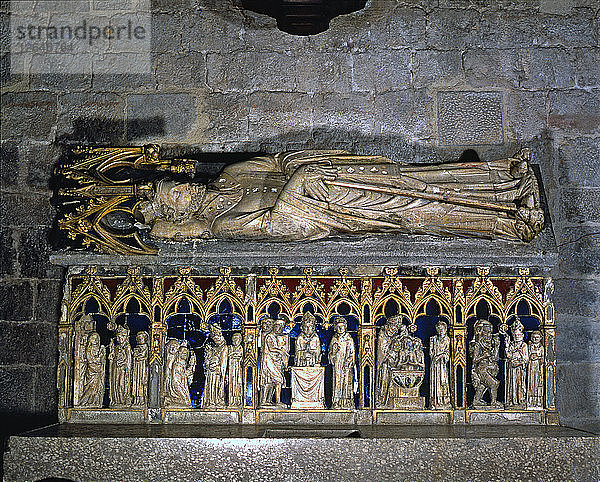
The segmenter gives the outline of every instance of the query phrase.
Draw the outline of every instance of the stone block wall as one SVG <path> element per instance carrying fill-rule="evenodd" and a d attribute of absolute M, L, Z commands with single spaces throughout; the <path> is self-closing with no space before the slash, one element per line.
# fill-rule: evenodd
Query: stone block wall
<path fill-rule="evenodd" d="M 400 161 L 419 162 L 456 159 L 466 148 L 476 149 L 482 159 L 509 156 L 522 147 L 530 147 L 541 171 L 555 234 L 560 247 L 560 262 L 555 271 L 559 369 L 558 398 L 562 421 L 581 424 L 600 420 L 600 210 L 600 20 L 597 0 L 505 0 L 494 2 L 475 0 L 371 0 L 363 11 L 333 19 L 330 30 L 312 37 L 295 37 L 277 30 L 273 19 L 239 9 L 235 0 L 152 0 L 152 72 L 146 74 L 10 75 L 7 40 L 10 17 L 7 2 L 2 2 L 2 162 L 0 172 L 2 207 L 0 226 L 0 413 L 22 423 L 54 419 L 56 408 L 55 373 L 56 329 L 63 271 L 49 264 L 49 231 L 52 221 L 50 171 L 66 148 L 81 143 L 120 145 L 157 142 L 176 155 L 211 153 L 265 152 L 308 147 L 348 149 L 358 153 L 380 153 Z"/>

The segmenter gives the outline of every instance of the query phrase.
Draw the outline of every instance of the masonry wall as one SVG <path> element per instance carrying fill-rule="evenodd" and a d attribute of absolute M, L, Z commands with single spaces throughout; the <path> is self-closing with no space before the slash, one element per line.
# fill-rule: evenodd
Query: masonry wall
<path fill-rule="evenodd" d="M 306 147 L 345 148 L 358 153 L 377 153 L 412 163 L 455 159 L 467 148 L 474 148 L 482 158 L 498 158 L 514 154 L 520 147 L 531 147 L 534 163 L 539 163 L 561 260 L 554 273 L 556 288 L 559 413 L 563 422 L 582 424 L 600 420 L 600 234 L 600 105 L 599 4 L 594 0 L 505 0 L 494 2 L 474 0 L 371 1 L 363 11 L 333 20 L 329 31 L 312 37 L 294 37 L 276 30 L 274 19 L 240 10 L 229 0 L 153 0 L 152 71 L 150 75 L 10 75 L 7 39 L 8 7 L 2 2 L 2 113 L 0 319 L 0 413 L 21 424 L 53 420 L 56 412 L 55 363 L 57 350 L 56 329 L 63 271 L 49 263 L 49 231 L 54 216 L 51 202 L 51 170 L 65 149 L 77 144 L 139 145 L 149 142 L 161 143 L 167 154 L 197 156 L 202 153 L 269 152 Z"/>

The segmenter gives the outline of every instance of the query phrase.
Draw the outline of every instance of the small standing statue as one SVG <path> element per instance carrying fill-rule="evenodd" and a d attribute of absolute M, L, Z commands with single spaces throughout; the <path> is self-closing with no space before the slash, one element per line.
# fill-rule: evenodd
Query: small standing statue
<path fill-rule="evenodd" d="M 136 338 L 137 345 L 133 350 L 132 388 L 132 405 L 138 407 L 143 407 L 147 405 L 148 397 L 148 368 L 149 346 L 148 342 L 149 338 L 147 332 L 142 331 L 137 333 Z"/>
<path fill-rule="evenodd" d="M 392 349 L 393 344 L 398 332 L 402 319 L 400 316 L 396 315 L 389 318 L 380 331 L 377 343 L 377 380 L 376 401 L 378 406 L 382 408 L 388 407 L 390 402 L 390 393 L 391 369 L 395 364 L 395 354 Z"/>
<path fill-rule="evenodd" d="M 330 343 L 328 355 L 329 362 L 333 368 L 332 408 L 337 409 L 351 409 L 355 408 L 353 396 L 353 386 L 355 367 L 355 347 L 354 342 L 351 336 L 347 331 L 347 323 L 344 318 L 340 317 L 335 322 L 334 327 L 335 333 L 332 338 Z"/>
<path fill-rule="evenodd" d="M 100 344 L 100 336 L 95 331 L 89 335 L 82 362 L 84 366 L 81 395 L 79 402 L 79 406 L 98 408 L 102 408 L 103 400 L 105 389 L 105 372 L 106 354 L 105 347 Z"/>
<path fill-rule="evenodd" d="M 447 409 L 451 407 L 448 364 L 450 359 L 450 339 L 447 333 L 448 327 L 444 321 L 439 321 L 436 325 L 437 335 L 431 337 L 430 344 L 431 370 L 430 386 L 431 408 L 436 409 Z"/>
<path fill-rule="evenodd" d="M 173 390 L 172 383 L 172 370 L 180 344 L 180 340 L 171 338 L 166 341 L 165 348 L 165 360 L 163 368 L 162 385 L 161 392 L 166 405 L 166 401 Z"/>
<path fill-rule="evenodd" d="M 131 405 L 131 378 L 132 356 L 131 347 L 129 341 L 129 330 L 126 326 L 118 325 L 116 331 L 116 343 L 111 339 L 109 350 L 109 385 L 110 407 L 126 407 Z"/>
<path fill-rule="evenodd" d="M 260 389 L 261 389 L 261 405 L 273 405 L 273 395 L 275 398 L 275 406 L 281 405 L 280 401 L 281 391 L 285 381 L 284 376 L 284 369 L 288 366 L 289 350 L 289 338 L 284 332 L 284 327 L 285 323 L 282 319 L 263 321 L 263 334 L 261 360 Z"/>
<path fill-rule="evenodd" d="M 302 319 L 302 330 L 296 340 L 296 346 L 295 359 L 294 363 L 296 367 L 314 367 L 320 365 L 320 340 L 318 335 L 315 330 L 315 326 L 316 320 L 313 314 L 309 312 L 304 312 Z"/>
<path fill-rule="evenodd" d="M 228 350 L 228 383 L 229 389 L 228 406 L 239 407 L 243 405 L 243 375 L 242 366 L 243 358 L 242 337 L 241 333 L 234 333 L 232 336 L 232 344 Z"/>
<path fill-rule="evenodd" d="M 490 406 L 495 407 L 502 407 L 501 403 L 497 402 L 497 391 L 500 383 L 496 378 L 499 371 L 498 361 L 499 357 L 499 349 L 500 343 L 498 334 L 493 334 L 493 326 L 489 321 L 480 319 L 476 321 L 474 328 L 474 338 L 470 343 L 469 351 L 472 357 L 472 380 L 475 390 L 475 395 L 473 405 L 476 407 L 483 407 L 488 406 L 483 397 L 485 392 L 489 390 L 491 399 Z"/>
<path fill-rule="evenodd" d="M 196 356 L 194 352 L 189 349 L 186 345 L 182 343 L 177 350 L 171 371 L 171 392 L 168 396 L 166 405 L 170 407 L 189 408 L 193 405 L 190 396 L 190 386 L 194 378 L 194 372 L 196 368 Z"/>
<path fill-rule="evenodd" d="M 527 409 L 543 409 L 544 382 L 544 378 L 543 374 L 545 357 L 544 348 L 542 344 L 542 336 L 541 332 L 537 330 L 531 333 L 528 351 L 529 357 L 527 369 Z"/>
<path fill-rule="evenodd" d="M 528 347 L 524 340 L 524 328 L 518 317 L 511 328 L 512 338 L 506 337 L 506 357 L 507 361 L 506 374 L 506 384 L 507 390 L 506 405 L 511 408 L 516 408 L 521 409 L 525 408 L 527 395 L 527 388 L 526 381 L 528 357 Z"/>
<path fill-rule="evenodd" d="M 228 353 L 228 348 L 220 327 L 216 325 L 210 325 L 210 335 L 215 345 L 206 344 L 205 349 L 204 368 L 206 377 L 203 397 L 202 402 L 202 408 L 225 407 L 225 387 Z"/>

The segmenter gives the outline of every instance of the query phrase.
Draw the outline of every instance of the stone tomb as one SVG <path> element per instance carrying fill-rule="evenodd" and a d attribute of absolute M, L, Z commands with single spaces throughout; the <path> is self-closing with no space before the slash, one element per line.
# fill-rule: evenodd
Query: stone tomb
<path fill-rule="evenodd" d="M 490 472 L 486 462 L 494 452 L 499 476 L 508 479 L 557 476 L 593 481 L 598 475 L 598 438 L 584 432 L 548 426 L 559 422 L 555 405 L 553 338 L 552 282 L 547 273 L 555 260 L 552 250 L 540 249 L 549 239 L 544 235 L 533 245 L 494 243 L 484 253 L 478 240 L 434 240 L 424 237 L 385 236 L 286 245 L 263 244 L 262 267 L 251 244 L 194 241 L 180 251 L 165 243 L 157 257 L 132 257 L 86 254 L 55 254 L 52 261 L 69 266 L 62 316 L 60 321 L 59 388 L 61 425 L 10 439 L 5 461 L 6 476 L 13 481 L 49 476 L 78 479 L 101 478 L 117 473 L 133 480 L 157 480 L 171 472 L 197 474 L 216 478 L 226 470 L 229 477 L 270 478 L 313 473 L 340 473 L 346 479 L 399 477 L 419 478 L 424 466 L 450 481 Z M 378 348 L 390 319 L 420 343 L 425 367 L 419 393 L 424 405 L 398 408 L 392 396 L 385 407 L 378 376 Z M 512 407 L 508 402 L 513 394 L 507 385 L 506 339 L 512 339 L 517 316 L 530 343 L 532 331 L 541 331 L 544 341 L 543 406 Z M 308 311 L 314 316 L 325 386 L 323 408 L 295 408 L 291 399 L 291 372 L 303 315 Z M 217 323 L 229 352 L 234 344 L 233 334 L 242 333 L 243 405 L 235 406 L 228 360 L 222 399 L 218 389 L 215 406 L 203 406 L 208 366 L 205 350 L 217 352 L 219 332 L 209 328 Z M 265 317 L 281 319 L 288 346 L 284 379 L 276 405 L 274 397 L 261 406 L 260 372 L 263 349 L 260 330 Z M 480 318 L 492 321 L 492 339 L 499 339 L 496 404 L 492 404 L 489 387 L 483 395 L 484 406 L 476 406 L 472 356 L 476 322 Z M 332 366 L 329 353 L 336 318 L 342 317 L 355 348 L 350 407 L 334 408 Z M 86 389 L 76 375 L 80 369 L 76 347 L 97 349 L 94 333 L 98 333 L 105 365 L 99 406 L 81 406 L 81 393 Z M 447 322 L 450 347 L 448 364 L 450 405 L 437 404 L 432 386 L 431 339 L 440 320 Z M 189 392 L 189 406 L 166 406 L 164 380 L 168 340 L 183 340 L 176 345 L 189 347 L 180 364 Z M 111 395 L 111 365 L 118 342 L 131 347 L 130 405 L 113 406 Z M 140 332 L 147 332 L 147 392 L 140 406 L 134 403 L 133 378 L 136 355 L 146 343 Z M 136 464 L 111 455 L 136 446 Z M 377 263 L 350 263 L 355 252 L 360 260 L 367 249 L 381 255 L 370 258 Z M 129 330 L 127 340 L 117 340 L 120 325 Z M 277 249 L 278 268 L 266 262 Z M 196 359 L 194 370 L 189 370 L 192 351 Z M 333 259 L 346 261 L 343 268 L 333 264 Z M 484 257 L 494 268 L 481 267 Z M 218 461 L 231 460 L 225 469 Z M 338 311 L 342 302 L 351 307 Z M 463 262 L 459 269 L 454 256 Z"/>
<path fill-rule="evenodd" d="M 426 459 L 439 475 L 450 480 L 490 473 L 484 462 L 494 453 L 498 461 L 498 475 L 504 478 L 597 475 L 597 436 L 557 427 L 555 333 L 551 270 L 557 259 L 551 225 L 547 226 L 530 244 L 518 241 L 434 238 L 422 235 L 368 235 L 282 243 L 226 240 L 162 241 L 149 248 L 142 239 L 137 254 L 56 253 L 51 260 L 68 268 L 59 331 L 58 389 L 60 426 L 10 439 L 5 472 L 15 480 L 50 476 L 83 479 L 118 473 L 127 478 L 151 480 L 174 470 L 181 474 L 204 466 L 205 475 L 217 477 L 225 469 L 229 477 L 275 477 L 268 468 L 276 464 L 278 477 L 310 473 L 318 466 L 322 475 L 343 471 L 345 479 L 361 479 L 371 471 L 377 477 L 419 477 Z M 109 456 L 135 444 L 137 465 Z M 101 224 L 79 223 L 72 217 L 67 225 L 106 234 Z M 560 457 L 577 462 L 575 469 Z M 216 461 L 236 460 L 224 467 Z M 190 452 L 191 459 L 174 455 Z M 391 459 L 403 460 L 401 469 Z M 97 447 L 89 458 L 89 447 Z"/>

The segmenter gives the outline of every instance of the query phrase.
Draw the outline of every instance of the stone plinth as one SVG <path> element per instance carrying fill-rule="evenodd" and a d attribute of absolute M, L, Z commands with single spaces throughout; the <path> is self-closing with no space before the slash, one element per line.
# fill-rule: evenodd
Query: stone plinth
<path fill-rule="evenodd" d="M 168 479 L 189 480 L 399 480 L 563 480 L 594 481 L 600 479 L 600 438 L 588 432 L 559 427 L 503 427 L 491 426 L 469 427 L 380 427 L 186 426 L 135 427 L 64 424 L 11 437 L 4 458 L 6 481 L 35 480 L 52 477 L 74 480 L 127 480 L 160 481 Z"/>
<path fill-rule="evenodd" d="M 362 274 L 371 274 L 369 266 L 375 274 L 383 266 L 396 266 L 408 268 L 431 266 L 450 268 L 464 268 L 480 266 L 492 266 L 498 274 L 503 268 L 512 271 L 517 267 L 528 267 L 548 271 L 557 263 L 557 250 L 551 226 L 547 226 L 531 243 L 453 238 L 446 239 L 420 235 L 377 235 L 336 238 L 307 242 L 280 242 L 205 240 L 198 240 L 181 243 L 173 242 L 160 242 L 158 256 L 132 255 L 107 255 L 90 253 L 64 252 L 51 255 L 51 262 L 68 267 L 94 265 L 113 268 L 131 266 L 142 266 L 157 274 L 171 271 L 178 266 L 193 266 L 198 269 L 205 268 L 231 267 L 264 269 L 269 266 L 290 267 L 307 266 L 327 268 L 345 266 L 358 268 Z"/>

